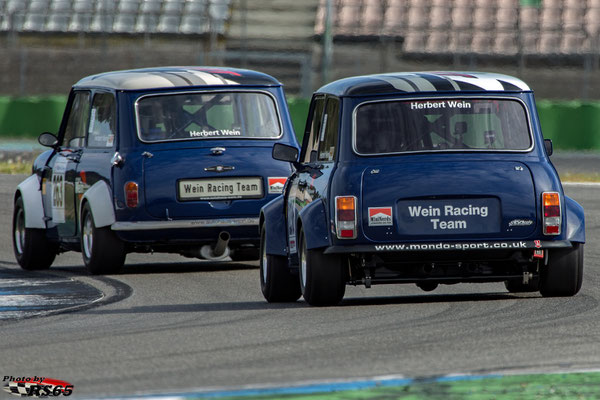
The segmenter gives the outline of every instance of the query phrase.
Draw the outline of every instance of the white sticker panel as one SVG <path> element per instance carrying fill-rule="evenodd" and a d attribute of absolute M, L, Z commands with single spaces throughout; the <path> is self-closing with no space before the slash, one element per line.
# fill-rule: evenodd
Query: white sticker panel
<path fill-rule="evenodd" d="M 52 221 L 55 223 L 65 223 L 65 177 L 68 161 L 66 158 L 59 156 L 53 166 L 51 183 L 52 191 Z"/>
<path fill-rule="evenodd" d="M 261 178 L 228 178 L 218 179 L 214 178 L 208 179 L 182 180 L 178 182 L 178 198 L 181 200 L 205 200 L 228 199 L 253 198 L 259 198 L 263 197 L 263 186 Z"/>

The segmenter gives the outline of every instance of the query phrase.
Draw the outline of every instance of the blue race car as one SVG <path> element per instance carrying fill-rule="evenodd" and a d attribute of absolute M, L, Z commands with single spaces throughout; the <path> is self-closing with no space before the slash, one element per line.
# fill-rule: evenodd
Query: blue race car
<path fill-rule="evenodd" d="M 166 252 L 213 260 L 221 260 L 230 257 L 234 260 L 258 259 L 259 234 L 258 217 L 262 206 L 282 193 L 283 187 L 292 170 L 290 163 L 274 160 L 271 156 L 273 145 L 277 143 L 297 147 L 281 83 L 271 76 L 250 70 L 204 67 L 165 67 L 112 72 L 86 77 L 72 87 L 58 135 L 42 133 L 39 142 L 51 148 L 36 159 L 32 175 L 19 185 L 14 196 L 13 239 L 15 256 L 22 268 L 29 270 L 49 268 L 58 253 L 69 250 L 81 251 L 86 265 L 93 274 L 113 273 L 122 268 L 127 252 Z"/>
<path fill-rule="evenodd" d="M 294 163 L 296 170 L 287 183 L 283 194 L 261 209 L 261 285 L 264 296 L 269 302 L 294 301 L 302 295 L 310 305 L 332 305 L 342 301 L 346 285 L 365 285 L 393 283 L 414 283 L 425 291 L 434 290 L 438 285 L 465 282 L 504 282 L 510 292 L 540 291 L 543 296 L 573 296 L 580 290 L 583 275 L 584 215 L 582 207 L 564 194 L 557 172 L 551 163 L 552 142 L 543 138 L 532 91 L 524 82 L 509 76 L 486 73 L 435 72 L 431 73 L 395 73 L 347 78 L 328 84 L 317 91 L 312 99 L 300 155 L 294 146 L 275 144 L 273 158 Z"/>

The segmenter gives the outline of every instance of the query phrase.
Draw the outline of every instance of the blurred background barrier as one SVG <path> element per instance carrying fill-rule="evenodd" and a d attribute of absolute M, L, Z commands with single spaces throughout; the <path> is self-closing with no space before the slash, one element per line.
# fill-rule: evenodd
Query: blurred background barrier
<path fill-rule="evenodd" d="M 283 83 L 290 102 L 296 134 L 302 134 L 308 98 L 315 89 L 333 80 L 349 76 L 398 71 L 476 70 L 503 73 L 521 78 L 535 91 L 544 132 L 559 149 L 599 149 L 600 53 L 600 0 L 106 0 L 0 0 L 0 96 L 10 96 L 0 99 L 0 135 L 36 136 L 42 131 L 57 131 L 65 99 L 53 95 L 67 93 L 72 84 L 85 76 L 106 71 L 167 65 L 215 65 L 255 69 L 273 75 Z"/>
<path fill-rule="evenodd" d="M 600 102 L 564 101 L 540 100 L 537 104 L 544 137 L 552 139 L 556 149 L 569 150 L 600 150 Z M 21 97 L 0 96 L 0 138 L 23 138 L 34 139 L 41 133 L 46 131 L 57 133 L 67 100 L 66 96 L 56 96 L 43 96 Z M 301 142 L 310 99 L 290 97 L 288 103 L 294 128 L 297 138 Z"/>
<path fill-rule="evenodd" d="M 54 133 L 58 131 L 66 103 L 67 96 L 41 96 L 19 97 L 0 96 L 0 137 L 5 138 L 37 138 L 41 133 L 46 131 Z"/>
<path fill-rule="evenodd" d="M 537 104 L 544 137 L 552 139 L 555 148 L 569 150 L 590 150 L 588 149 L 600 150 L 600 102 L 563 101 L 565 102 L 541 100 Z"/>

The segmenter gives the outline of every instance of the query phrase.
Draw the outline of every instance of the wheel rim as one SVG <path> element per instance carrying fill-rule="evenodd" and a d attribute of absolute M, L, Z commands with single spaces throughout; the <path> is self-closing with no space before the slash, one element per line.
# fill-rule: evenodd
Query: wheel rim
<path fill-rule="evenodd" d="M 85 217 L 83 226 L 82 231 L 82 237 L 83 251 L 86 258 L 91 258 L 92 249 L 93 243 L 93 223 L 89 213 L 87 213 Z"/>
<path fill-rule="evenodd" d="M 266 285 L 268 273 L 268 261 L 266 251 L 266 247 L 263 242 L 262 246 L 261 247 L 261 259 L 262 275 L 263 283 L 265 283 Z"/>
<path fill-rule="evenodd" d="M 24 213 L 22 208 L 19 208 L 15 217 L 14 236 L 14 240 L 17 252 L 22 255 L 25 245 L 25 228 Z"/>
<path fill-rule="evenodd" d="M 306 247 L 303 240 L 301 248 L 300 272 L 302 286 L 303 288 L 306 286 L 307 276 L 307 272 L 306 251 Z"/>

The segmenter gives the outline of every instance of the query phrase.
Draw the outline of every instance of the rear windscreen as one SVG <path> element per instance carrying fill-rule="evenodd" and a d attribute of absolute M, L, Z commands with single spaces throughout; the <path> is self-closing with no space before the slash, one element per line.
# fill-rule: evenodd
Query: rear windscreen
<path fill-rule="evenodd" d="M 180 93 L 164 95 L 146 96 L 138 100 L 136 104 L 136 115 L 140 139 L 144 141 L 158 141 L 199 139 L 246 138 L 278 138 L 281 134 L 281 128 L 276 106 L 272 97 L 268 94 L 255 92 L 217 92 L 209 93 Z"/>
<path fill-rule="evenodd" d="M 359 105 L 355 112 L 355 151 L 360 154 L 381 154 L 403 152 L 433 151 L 506 150 L 521 151 L 530 149 L 532 145 L 527 114 L 523 105 L 520 101 L 508 99 L 436 98 L 434 99 L 371 102 Z"/>

